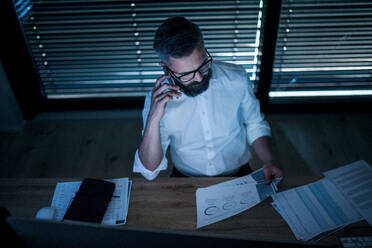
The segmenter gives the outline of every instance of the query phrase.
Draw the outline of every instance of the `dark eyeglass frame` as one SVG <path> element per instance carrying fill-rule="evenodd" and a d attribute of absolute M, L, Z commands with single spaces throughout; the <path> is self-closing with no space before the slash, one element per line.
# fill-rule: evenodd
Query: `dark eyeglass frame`
<path fill-rule="evenodd" d="M 186 83 L 191 81 L 195 78 L 196 72 L 200 72 L 203 76 L 203 73 L 199 71 L 202 67 L 210 63 L 210 65 L 213 61 L 213 60 L 212 56 L 209 53 L 207 49 L 205 47 L 205 50 L 209 58 L 205 61 L 203 62 L 201 66 L 200 66 L 195 70 L 181 74 L 181 76 L 176 76 L 174 71 L 170 70 L 169 67 L 165 66 L 166 70 L 175 78 L 182 83 Z M 186 75 L 191 74 L 192 72 L 193 74 L 192 78 L 187 80 L 188 81 L 181 80 L 182 77 Z"/>

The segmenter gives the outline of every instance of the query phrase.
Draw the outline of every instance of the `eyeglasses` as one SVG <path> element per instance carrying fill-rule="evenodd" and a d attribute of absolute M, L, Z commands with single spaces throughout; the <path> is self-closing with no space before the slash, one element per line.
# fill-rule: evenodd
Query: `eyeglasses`
<path fill-rule="evenodd" d="M 210 70 L 211 66 L 213 60 L 207 49 L 205 49 L 208 56 L 208 59 L 204 61 L 202 65 L 195 70 L 193 71 L 181 74 L 181 76 L 176 76 L 174 72 L 167 67 L 166 68 L 172 75 L 174 77 L 178 80 L 183 83 L 189 82 L 189 81 L 193 80 L 197 72 L 202 73 L 200 74 L 204 75 L 208 74 L 209 70 Z"/>

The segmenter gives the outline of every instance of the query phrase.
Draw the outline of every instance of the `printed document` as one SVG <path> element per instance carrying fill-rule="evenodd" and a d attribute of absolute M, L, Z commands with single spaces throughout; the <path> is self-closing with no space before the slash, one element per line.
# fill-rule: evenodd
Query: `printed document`
<path fill-rule="evenodd" d="M 354 208 L 337 188 L 326 177 L 316 182 L 272 195 L 274 201 L 272 205 L 287 222 L 297 239 L 307 241 L 313 239 L 319 239 L 326 233 L 334 231 L 347 225 L 361 220 L 362 217 Z"/>
<path fill-rule="evenodd" d="M 364 160 L 360 160 L 351 164 L 335 169 L 325 172 L 324 175 L 332 181 L 347 197 L 366 220 L 372 226 L 372 167 L 367 164 Z"/>
<path fill-rule="evenodd" d="M 249 209 L 273 194 L 277 191 L 277 185 L 281 179 L 276 179 L 269 185 L 265 185 L 265 177 L 261 168 L 260 169 L 246 176 L 231 180 L 204 188 L 198 188 L 196 192 L 197 216 L 197 228 L 205 226 L 222 220 Z"/>
<path fill-rule="evenodd" d="M 372 225 L 372 169 L 365 161 L 361 160 L 345 166 L 324 172 L 325 177 L 317 182 L 302 186 L 272 195 L 274 201 L 272 205 L 286 221 L 293 232 L 297 239 L 306 240 L 317 240 L 327 235 L 352 223 L 365 219 Z"/>

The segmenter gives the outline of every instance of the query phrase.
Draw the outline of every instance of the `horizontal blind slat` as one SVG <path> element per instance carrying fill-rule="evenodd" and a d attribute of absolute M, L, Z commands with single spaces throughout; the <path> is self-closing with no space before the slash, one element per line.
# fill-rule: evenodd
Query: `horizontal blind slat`
<path fill-rule="evenodd" d="M 48 0 L 40 1 L 32 0 L 33 7 L 28 19 L 22 23 L 24 31 L 32 53 L 34 61 L 42 80 L 47 96 L 51 98 L 103 97 L 116 96 L 135 96 L 142 95 L 152 87 L 157 77 L 163 74 L 162 70 L 158 65 L 159 60 L 152 47 L 155 30 L 168 17 L 181 15 L 198 24 L 203 33 L 205 44 L 215 61 L 226 61 L 242 65 L 248 73 L 258 78 L 260 53 L 260 23 L 262 19 L 260 0 L 246 1 L 159 1 L 153 2 L 131 1 L 108 1 L 104 0 L 70 1 L 63 0 L 57 1 Z"/>
<path fill-rule="evenodd" d="M 271 91 L 283 91 L 297 89 L 308 90 L 312 88 L 321 89 L 343 89 L 361 87 L 370 88 L 372 84 L 371 76 L 372 64 L 372 2 L 368 1 L 320 1 L 316 2 L 305 0 L 283 0 L 273 68 L 272 85 Z"/>

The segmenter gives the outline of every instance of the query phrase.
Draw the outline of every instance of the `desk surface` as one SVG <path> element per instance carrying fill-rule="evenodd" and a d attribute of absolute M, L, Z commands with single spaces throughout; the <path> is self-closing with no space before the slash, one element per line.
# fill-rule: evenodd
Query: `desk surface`
<path fill-rule="evenodd" d="M 132 178 L 133 183 L 127 220 L 127 226 L 188 231 L 203 232 L 256 239 L 271 240 L 289 242 L 297 240 L 286 223 L 271 205 L 271 198 L 267 199 L 251 209 L 222 221 L 207 226 L 196 230 L 196 207 L 195 192 L 198 187 L 206 187 L 233 178 L 158 178 L 154 181 L 149 182 L 141 178 Z M 77 179 L 55 179 L 0 179 L 0 205 L 8 209 L 13 216 L 26 217 L 34 217 L 39 208 L 51 205 L 56 182 L 73 181 Z M 372 229 L 365 220 L 346 227 L 331 236 L 321 240 L 321 244 L 338 244 L 338 237 L 345 236 L 351 236 L 372 235 Z M 308 177 L 294 177 L 286 179 L 278 185 L 280 191 L 313 182 L 318 178 Z"/>

